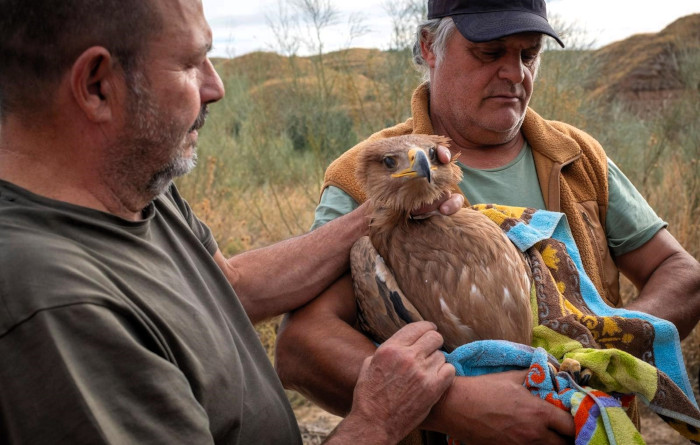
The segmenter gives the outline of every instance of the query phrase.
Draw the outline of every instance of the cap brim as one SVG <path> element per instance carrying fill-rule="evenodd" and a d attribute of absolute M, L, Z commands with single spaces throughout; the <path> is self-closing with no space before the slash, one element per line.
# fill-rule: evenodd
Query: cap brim
<path fill-rule="evenodd" d="M 456 14 L 451 16 L 457 28 L 464 37 L 473 42 L 484 42 L 498 39 L 510 35 L 526 32 L 536 32 L 548 35 L 555 39 L 561 47 L 565 46 L 557 34 L 543 17 L 526 11 L 499 11 L 495 12 L 463 14 Z"/>

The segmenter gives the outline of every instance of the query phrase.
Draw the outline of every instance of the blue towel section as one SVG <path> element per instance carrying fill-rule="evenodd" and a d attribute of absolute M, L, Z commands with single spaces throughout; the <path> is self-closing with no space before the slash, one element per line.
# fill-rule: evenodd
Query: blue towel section
<path fill-rule="evenodd" d="M 566 220 L 566 216 L 562 213 L 540 210 L 536 210 L 528 224 L 520 223 L 508 230 L 507 235 L 512 242 L 523 252 L 533 246 L 538 242 L 550 238 L 554 238 L 563 242 L 563 241 L 553 235 L 558 230 L 563 230 L 568 232 L 568 223 Z"/>
<path fill-rule="evenodd" d="M 542 210 L 536 210 L 528 224 L 520 222 L 506 233 L 511 241 L 523 252 L 543 239 L 552 238 L 561 242 L 565 245 L 569 255 L 579 271 L 581 294 L 588 307 L 598 316 L 613 316 L 642 319 L 652 324 L 655 330 L 655 337 L 653 345 L 653 351 L 655 359 L 655 366 L 666 374 L 686 395 L 697 406 L 683 361 L 678 332 L 672 323 L 645 313 L 618 308 L 613 308 L 607 305 L 584 270 L 579 252 L 572 235 L 565 215 L 561 213 Z"/>
<path fill-rule="evenodd" d="M 477 376 L 497 372 L 528 368 L 531 364 L 534 348 L 530 346 L 502 340 L 482 340 L 463 345 L 446 354 L 446 361 L 456 367 L 456 376 Z"/>

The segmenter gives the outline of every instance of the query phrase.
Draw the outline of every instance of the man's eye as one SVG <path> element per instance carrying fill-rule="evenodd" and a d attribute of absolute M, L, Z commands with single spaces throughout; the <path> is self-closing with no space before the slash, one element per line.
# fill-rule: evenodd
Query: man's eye
<path fill-rule="evenodd" d="M 429 159 L 432 161 L 436 161 L 437 159 L 437 151 L 436 149 L 431 147 L 429 150 Z"/>
<path fill-rule="evenodd" d="M 396 166 L 396 161 L 394 158 L 390 157 L 385 157 L 383 160 L 384 165 L 389 169 L 394 169 Z"/>
<path fill-rule="evenodd" d="M 538 55 L 539 54 L 523 54 L 522 57 L 523 62 L 527 63 L 531 63 L 535 61 L 537 59 Z"/>
<path fill-rule="evenodd" d="M 486 59 L 498 59 L 503 54 L 499 51 L 485 51 L 483 52 L 482 53 L 482 57 Z"/>

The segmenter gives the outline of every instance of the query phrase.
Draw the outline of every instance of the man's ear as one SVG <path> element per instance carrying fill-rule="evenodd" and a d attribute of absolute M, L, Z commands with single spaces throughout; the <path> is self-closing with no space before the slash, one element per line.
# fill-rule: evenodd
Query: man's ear
<path fill-rule="evenodd" d="M 425 34 L 428 31 L 422 30 L 424 34 L 420 40 L 420 44 L 421 54 L 423 58 L 430 68 L 434 68 L 436 61 L 436 57 L 432 49 L 433 41 L 425 38 Z"/>
<path fill-rule="evenodd" d="M 120 70 L 115 69 L 113 57 L 108 50 L 103 47 L 94 46 L 87 49 L 78 57 L 71 68 L 70 81 L 73 96 L 77 104 L 84 112 L 87 118 L 96 122 L 103 122 L 112 118 L 113 108 L 117 102 L 116 95 L 118 91 L 117 82 L 124 80 Z"/>

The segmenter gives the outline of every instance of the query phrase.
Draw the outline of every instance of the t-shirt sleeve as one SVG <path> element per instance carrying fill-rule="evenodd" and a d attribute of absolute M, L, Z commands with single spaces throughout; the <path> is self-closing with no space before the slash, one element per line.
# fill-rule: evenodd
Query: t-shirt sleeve
<path fill-rule="evenodd" d="M 315 211 L 315 218 L 311 228 L 313 230 L 336 218 L 345 215 L 360 206 L 351 196 L 338 187 L 328 186 L 323 192 L 319 203 Z"/>
<path fill-rule="evenodd" d="M 146 345 L 150 334 L 141 331 L 149 328 L 131 322 L 129 318 L 100 305 L 90 304 L 75 304 L 40 311 L 0 337 L 0 381 L 13 383 L 0 385 L 0 405 L 13 408 L 0 411 L 0 437 L 12 443 L 41 444 L 165 443 L 170 444 L 202 444 L 213 443 L 205 411 L 195 398 L 185 376 L 170 362 Z"/>
<path fill-rule="evenodd" d="M 197 217 L 185 199 L 180 195 L 178 190 L 174 184 L 172 184 L 168 193 L 173 202 L 187 222 L 187 223 L 200 241 L 212 256 L 218 250 L 218 245 L 209 227 Z"/>
<path fill-rule="evenodd" d="M 640 247 L 648 241 L 661 229 L 668 225 L 654 211 L 631 182 L 615 164 L 612 160 L 608 159 L 608 180 L 609 186 L 608 209 L 605 226 L 609 245 L 613 253 L 617 256 L 627 253 Z"/>

